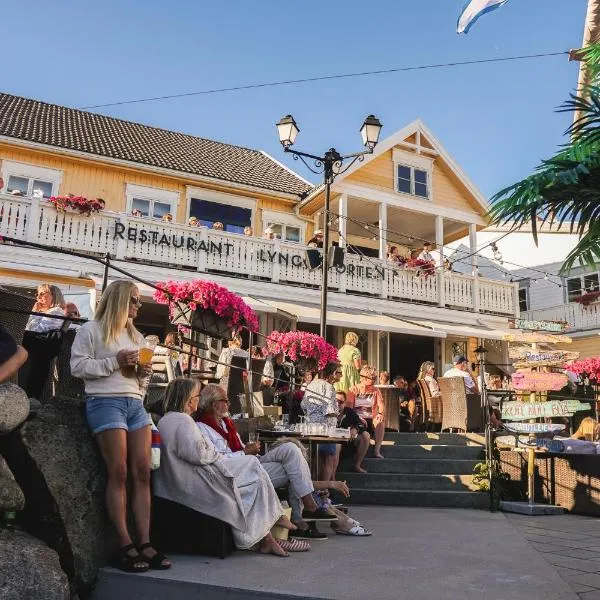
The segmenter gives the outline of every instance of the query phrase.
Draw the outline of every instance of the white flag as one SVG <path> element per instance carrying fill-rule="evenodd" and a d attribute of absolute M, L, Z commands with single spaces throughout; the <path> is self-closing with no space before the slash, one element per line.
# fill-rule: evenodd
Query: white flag
<path fill-rule="evenodd" d="M 457 26 L 457 33 L 467 33 L 475 22 L 484 14 L 498 8 L 507 2 L 509 0 L 469 0 L 463 9 L 458 19 Z"/>

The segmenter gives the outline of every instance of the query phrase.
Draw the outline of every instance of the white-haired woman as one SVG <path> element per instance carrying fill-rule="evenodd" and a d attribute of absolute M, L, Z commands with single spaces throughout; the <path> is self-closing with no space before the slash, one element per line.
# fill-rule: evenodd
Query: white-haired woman
<path fill-rule="evenodd" d="M 117 532 L 119 547 L 112 560 L 113 566 L 128 572 L 142 572 L 149 569 L 168 569 L 172 563 L 151 545 L 149 538 L 150 516 L 150 471 L 151 421 L 143 406 L 147 376 L 151 373 L 151 365 L 139 365 L 139 349 L 144 337 L 132 325 L 141 305 L 140 292 L 132 281 L 117 281 L 110 284 L 102 295 L 94 320 L 83 325 L 76 335 L 71 354 L 71 374 L 84 380 L 86 396 L 86 413 L 88 424 L 96 438 L 107 469 L 108 476 L 106 498 L 109 516 Z M 129 473 L 132 481 L 132 494 L 131 503 L 137 529 L 139 547 L 133 544 L 126 523 L 127 505 L 126 481 Z"/>
<path fill-rule="evenodd" d="M 257 545 L 260 553 L 288 556 L 269 531 L 276 524 L 292 530 L 296 528 L 283 514 L 282 508 L 268 475 L 255 456 L 243 454 L 225 459 L 197 426 L 191 415 L 197 411 L 200 394 L 200 386 L 196 379 L 177 378 L 169 383 L 163 404 L 164 414 L 158 425 L 161 437 L 161 467 L 155 474 L 153 494 L 231 524 L 235 545 L 240 549 L 250 549 Z M 225 392 L 218 386 L 211 386 L 221 391 L 220 401 L 227 403 Z"/>
<path fill-rule="evenodd" d="M 345 335 L 345 343 L 338 351 L 338 359 L 341 365 L 342 374 L 341 378 L 335 385 L 336 390 L 340 390 L 346 392 L 353 386 L 358 384 L 360 380 L 359 372 L 361 367 L 361 353 L 357 346 L 359 339 L 358 335 L 354 332 L 350 331 Z"/>
<path fill-rule="evenodd" d="M 61 319 L 53 319 L 50 315 L 57 315 L 64 316 L 66 303 L 63 295 L 61 291 L 57 286 L 48 284 L 40 284 L 37 289 L 36 303 L 34 305 L 32 311 L 42 313 L 45 315 L 31 315 L 26 326 L 26 331 L 31 331 L 40 333 L 60 329 L 63 325 L 64 321 Z"/>

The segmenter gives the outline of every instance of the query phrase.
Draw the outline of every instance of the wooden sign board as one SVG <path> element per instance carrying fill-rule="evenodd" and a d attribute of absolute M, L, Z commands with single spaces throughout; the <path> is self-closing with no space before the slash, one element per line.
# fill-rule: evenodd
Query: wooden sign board
<path fill-rule="evenodd" d="M 524 368 L 530 368 L 544 366 L 552 367 L 550 366 L 558 367 L 564 365 L 565 362 L 575 360 L 579 357 L 579 352 L 547 351 L 538 353 L 525 352 L 523 358 L 515 360 L 514 367 L 519 369 Z"/>
<path fill-rule="evenodd" d="M 517 422 L 513 423 L 505 423 L 505 428 L 509 431 L 516 433 L 541 433 L 556 432 L 564 430 L 565 426 L 564 424 L 542 423 L 530 423 Z"/>
<path fill-rule="evenodd" d="M 551 373 L 527 371 L 517 371 L 511 375 L 512 385 L 515 390 L 524 390 L 533 392 L 538 391 L 557 391 L 563 388 L 568 382 L 568 378 L 565 374 L 559 373 Z"/>
<path fill-rule="evenodd" d="M 576 412 L 582 411 L 591 409 L 589 403 L 582 403 L 578 400 L 555 400 L 544 402 L 530 402 L 512 401 L 504 403 L 502 407 L 502 420 L 508 420 L 521 421 L 539 418 L 562 417 L 572 416 Z"/>
<path fill-rule="evenodd" d="M 529 320 L 518 318 L 510 321 L 511 328 L 534 331 L 540 331 L 556 333 L 561 333 L 567 328 L 569 324 L 564 322 L 537 320 Z"/>
<path fill-rule="evenodd" d="M 504 335 L 503 338 L 506 341 L 532 344 L 533 343 L 572 343 L 572 339 L 565 335 L 557 335 L 545 333 L 515 331 L 514 333 L 509 333 Z"/>
<path fill-rule="evenodd" d="M 571 360 L 576 360 L 579 356 L 579 352 L 556 350 L 544 350 L 532 351 L 530 347 L 524 346 L 509 346 L 509 358 L 525 361 L 542 362 L 548 360 L 565 362 Z"/>

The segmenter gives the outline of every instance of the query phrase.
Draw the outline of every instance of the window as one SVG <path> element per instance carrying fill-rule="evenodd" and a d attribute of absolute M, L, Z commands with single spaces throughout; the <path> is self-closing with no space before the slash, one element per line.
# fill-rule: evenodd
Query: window
<path fill-rule="evenodd" d="M 577 298 L 587 293 L 600 291 L 600 282 L 598 273 L 587 274 L 587 275 L 572 277 L 567 279 L 567 301 L 572 302 Z"/>
<path fill-rule="evenodd" d="M 524 312 L 529 310 L 528 303 L 528 292 L 527 288 L 521 288 L 518 290 L 519 304 L 519 308 L 521 312 Z"/>
<path fill-rule="evenodd" d="M 62 175 L 61 171 L 33 165 L 4 160 L 2 166 L 2 177 L 5 184 L 4 191 L 7 193 L 19 192 L 24 196 L 35 198 L 49 198 L 54 195 L 57 195 Z"/>
<path fill-rule="evenodd" d="M 269 227 L 274 231 L 276 238 L 284 241 L 296 243 L 302 243 L 304 239 L 305 226 L 305 222 L 297 218 L 294 214 L 267 210 L 262 210 L 263 224 L 263 230 Z"/>
<path fill-rule="evenodd" d="M 219 222 L 223 223 L 225 231 L 233 233 L 243 233 L 244 227 L 252 224 L 252 211 L 251 209 L 213 201 L 194 198 L 192 198 L 190 204 L 190 217 L 195 216 L 199 221 L 201 225 L 211 228 L 215 222 Z"/>
<path fill-rule="evenodd" d="M 403 193 L 418 196 L 424 198 L 429 198 L 429 193 L 428 172 L 419 168 L 403 165 L 397 165 L 397 191 Z"/>
<path fill-rule="evenodd" d="M 170 213 L 175 218 L 179 201 L 179 194 L 178 192 L 156 188 L 141 186 L 133 184 L 127 184 L 126 190 L 127 204 L 127 213 L 130 214 L 135 211 L 140 211 L 143 216 L 159 219 L 162 219 L 163 215 Z"/>

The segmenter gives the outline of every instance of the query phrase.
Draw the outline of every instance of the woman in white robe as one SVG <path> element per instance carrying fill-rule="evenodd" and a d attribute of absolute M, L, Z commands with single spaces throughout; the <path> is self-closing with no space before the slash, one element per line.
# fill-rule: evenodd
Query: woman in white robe
<path fill-rule="evenodd" d="M 178 378 L 169 383 L 164 402 L 165 415 L 158 423 L 161 439 L 161 465 L 154 475 L 154 495 L 178 503 L 231 524 L 235 544 L 238 549 L 249 549 L 258 544 L 260 552 L 284 556 L 288 555 L 269 532 L 275 524 L 290 529 L 296 528 L 283 514 L 281 505 L 268 476 L 256 457 L 244 455 L 225 460 L 199 430 L 191 416 L 197 409 L 200 390 L 198 382 L 190 379 Z"/>

